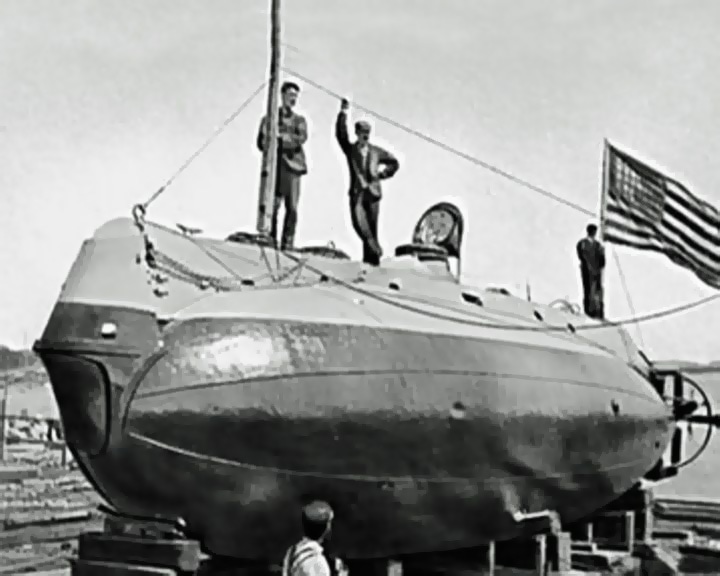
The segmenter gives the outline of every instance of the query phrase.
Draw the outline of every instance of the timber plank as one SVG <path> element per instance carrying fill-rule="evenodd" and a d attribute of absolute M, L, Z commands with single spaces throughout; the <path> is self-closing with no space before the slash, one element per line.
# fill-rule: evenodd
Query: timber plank
<path fill-rule="evenodd" d="M 33 525 L 4 531 L 0 531 L 0 548 L 10 548 L 34 543 L 45 542 L 52 542 L 75 539 L 79 537 L 84 531 L 95 529 L 102 526 L 102 522 L 98 519 L 94 519 L 89 521 L 64 523 L 55 525 L 35 526 Z"/>
<path fill-rule="evenodd" d="M 176 576 L 176 571 L 168 568 L 161 568 L 142 566 L 135 566 L 123 563 L 103 562 L 79 560 L 73 562 L 71 576 Z"/>
<path fill-rule="evenodd" d="M 129 563 L 143 564 L 174 569 L 191 573 L 199 568 L 201 551 L 199 542 L 182 539 L 173 540 L 114 535 L 107 534 L 102 532 L 86 532 L 80 536 L 78 553 L 78 557 L 90 561 L 123 561 Z"/>

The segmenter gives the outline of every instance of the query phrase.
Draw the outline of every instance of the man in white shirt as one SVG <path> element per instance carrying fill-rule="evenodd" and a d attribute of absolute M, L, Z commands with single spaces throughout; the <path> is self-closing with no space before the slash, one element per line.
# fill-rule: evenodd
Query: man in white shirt
<path fill-rule="evenodd" d="M 284 557 L 282 576 L 331 576 L 332 572 L 321 543 L 330 535 L 334 514 L 332 509 L 326 502 L 314 501 L 303 508 L 301 517 L 304 536 L 300 541 L 289 548 Z"/>

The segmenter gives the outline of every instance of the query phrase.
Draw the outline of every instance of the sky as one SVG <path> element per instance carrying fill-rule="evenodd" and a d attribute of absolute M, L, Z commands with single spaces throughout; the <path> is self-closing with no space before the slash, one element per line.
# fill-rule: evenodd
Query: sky
<path fill-rule="evenodd" d="M 720 175 L 716 158 L 720 143 L 720 116 L 716 113 L 720 83 L 720 43 L 716 29 L 720 8 L 716 1 L 644 0 L 513 0 L 283 0 L 283 33 L 285 66 L 381 114 L 592 210 L 598 208 L 603 139 L 666 171 L 704 199 L 720 207 Z M 105 221 L 130 214 L 131 206 L 150 197 L 266 77 L 268 64 L 268 3 L 261 0 L 1 0 L 0 11 L 0 344 L 18 347 L 39 337 L 82 241 Z M 433 202 L 456 198 L 466 216 L 463 269 L 467 283 L 507 286 L 523 295 L 529 279 L 534 300 L 581 299 L 575 248 L 589 218 L 363 113 L 374 124 L 374 139 L 397 155 L 402 165 L 396 177 L 385 185 L 379 232 L 386 254 L 409 239 L 416 220 Z M 254 228 L 260 161 L 253 139 L 266 102 L 261 95 L 229 126 L 150 208 L 149 219 L 170 225 L 180 221 L 214 237 Z M 347 168 L 332 135 L 338 100 L 304 83 L 297 109 L 309 119 L 309 173 L 303 182 L 297 244 L 324 243 L 331 240 L 357 258 L 361 248 L 351 229 L 347 207 Z M 708 296 L 714 291 L 661 255 L 616 248 L 635 312 L 643 314 Z M 719 300 L 698 310 L 629 329 L 651 358 L 682 358 L 701 362 L 720 359 Z M 605 284 L 607 315 L 615 320 L 632 314 L 611 249 Z"/>

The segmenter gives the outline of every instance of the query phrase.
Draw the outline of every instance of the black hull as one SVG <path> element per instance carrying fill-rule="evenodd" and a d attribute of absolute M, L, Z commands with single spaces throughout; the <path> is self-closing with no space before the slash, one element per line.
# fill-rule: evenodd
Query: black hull
<path fill-rule="evenodd" d="M 100 493 L 119 511 L 136 515 L 180 517 L 214 554 L 247 558 L 276 557 L 297 534 L 297 507 L 315 496 L 329 500 L 339 512 L 333 540 L 338 551 L 348 558 L 377 557 L 460 548 L 522 535 L 522 526 L 512 518 L 516 511 L 558 510 L 566 522 L 586 516 L 628 490 L 650 469 L 664 451 L 674 426 L 664 405 L 644 379 L 615 358 L 494 340 L 363 326 L 214 317 L 184 320 L 161 330 L 151 312 L 78 304 L 59 304 L 37 349 L 48 368 L 71 446 Z M 126 330 L 110 347 L 82 332 L 83 319 L 116 319 Z"/>

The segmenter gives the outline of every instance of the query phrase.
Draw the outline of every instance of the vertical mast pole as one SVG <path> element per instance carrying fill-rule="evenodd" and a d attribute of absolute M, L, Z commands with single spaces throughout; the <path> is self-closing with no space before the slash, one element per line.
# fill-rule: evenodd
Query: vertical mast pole
<path fill-rule="evenodd" d="M 601 184 L 600 198 L 599 219 L 599 225 L 600 239 L 604 241 L 605 233 L 605 224 L 607 200 L 607 192 L 609 185 L 609 172 L 610 168 L 609 161 L 609 144 L 606 138 L 604 141 Z"/>
<path fill-rule="evenodd" d="M 281 33 L 280 16 L 280 0 L 271 0 L 270 11 L 270 66 L 267 99 L 265 148 L 263 153 L 257 219 L 257 234 L 267 235 L 270 233 L 272 212 L 274 202 L 277 158 L 279 92 L 279 78 L 281 57 L 280 50 L 280 37 Z"/>

